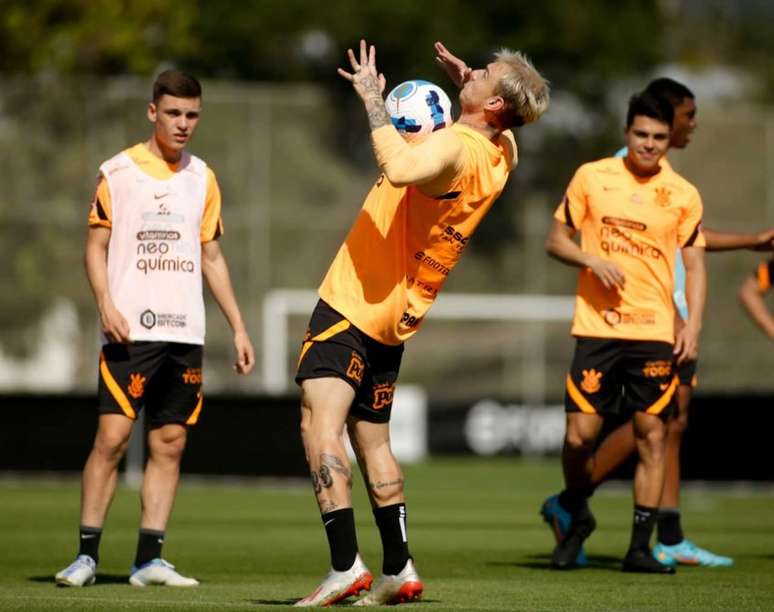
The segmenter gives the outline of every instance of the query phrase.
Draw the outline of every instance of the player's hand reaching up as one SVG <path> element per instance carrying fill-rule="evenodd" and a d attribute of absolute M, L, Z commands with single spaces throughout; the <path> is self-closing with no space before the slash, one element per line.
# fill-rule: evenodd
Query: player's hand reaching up
<path fill-rule="evenodd" d="M 338 74 L 352 83 L 355 90 L 362 99 L 367 102 L 371 97 L 378 96 L 380 100 L 386 85 L 385 76 L 377 71 L 375 63 L 375 46 L 368 47 L 365 40 L 361 39 L 359 49 L 359 59 L 356 58 L 354 51 L 350 48 L 347 52 L 353 72 L 350 73 L 341 68 L 337 69 Z"/>
<path fill-rule="evenodd" d="M 435 60 L 458 88 L 462 88 L 465 83 L 470 77 L 472 71 L 463 60 L 454 55 L 440 42 L 436 42 L 434 46 L 437 54 Z"/>

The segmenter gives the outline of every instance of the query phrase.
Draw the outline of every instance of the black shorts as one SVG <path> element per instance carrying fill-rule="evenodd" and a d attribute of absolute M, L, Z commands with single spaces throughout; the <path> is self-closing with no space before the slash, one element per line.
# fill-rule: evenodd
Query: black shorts
<path fill-rule="evenodd" d="M 579 337 L 566 383 L 565 407 L 567 412 L 579 412 L 604 415 L 617 414 L 621 405 L 629 412 L 639 411 L 667 418 L 674 409 L 672 398 L 679 383 L 673 367 L 673 345 L 665 342 L 615 340 Z"/>
<path fill-rule="evenodd" d="M 677 375 L 679 380 L 679 384 L 694 387 L 697 385 L 696 373 L 697 367 L 697 360 L 688 360 L 676 366 L 677 370 Z"/>
<path fill-rule="evenodd" d="M 340 378 L 352 386 L 356 394 L 349 413 L 368 422 L 385 423 L 390 421 L 395 385 L 397 381 L 404 345 L 390 346 L 377 342 L 362 332 L 321 299 L 314 310 L 303 342 L 295 379 L 298 384 L 307 379 L 330 377 Z"/>
<path fill-rule="evenodd" d="M 203 349 L 202 345 L 164 342 L 137 342 L 128 344 L 105 344 L 100 355 L 98 397 L 100 414 L 123 414 L 134 420 L 144 407 L 151 427 L 174 423 L 193 425 L 197 423 L 202 407 L 202 367 Z"/>

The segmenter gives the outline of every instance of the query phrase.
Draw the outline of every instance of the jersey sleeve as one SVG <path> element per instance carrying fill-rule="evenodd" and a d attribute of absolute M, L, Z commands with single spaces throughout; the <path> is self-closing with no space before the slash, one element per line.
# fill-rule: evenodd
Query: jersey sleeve
<path fill-rule="evenodd" d="M 88 227 L 101 227 L 112 228 L 112 207 L 109 189 L 107 182 L 104 177 L 100 174 L 97 180 L 97 184 L 94 197 L 91 203 L 88 218 Z"/>
<path fill-rule="evenodd" d="M 576 172 L 569 184 L 562 200 L 554 214 L 554 218 L 577 230 L 580 226 L 587 213 L 587 195 L 588 191 L 586 174 L 582 166 Z"/>
<path fill-rule="evenodd" d="M 678 243 L 681 248 L 690 247 L 706 247 L 706 242 L 701 230 L 701 224 L 703 212 L 703 205 L 698 191 L 694 189 L 691 197 L 682 215 L 678 228 Z"/>
<path fill-rule="evenodd" d="M 762 293 L 766 293 L 771 289 L 772 281 L 774 277 L 774 258 L 772 258 L 767 261 L 760 263 L 754 273 L 759 291 Z"/>
<path fill-rule="evenodd" d="M 207 168 L 207 189 L 205 205 L 202 220 L 200 232 L 200 242 L 207 242 L 218 239 L 223 233 L 223 224 L 221 216 L 221 193 L 214 172 L 209 168 Z"/>

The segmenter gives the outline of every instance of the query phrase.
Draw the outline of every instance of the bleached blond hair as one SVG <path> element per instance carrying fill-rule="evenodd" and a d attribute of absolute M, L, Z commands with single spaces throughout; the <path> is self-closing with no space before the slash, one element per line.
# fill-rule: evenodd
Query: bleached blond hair
<path fill-rule="evenodd" d="M 550 101 L 549 82 L 537 70 L 526 56 L 520 52 L 503 48 L 495 54 L 495 61 L 505 64 L 509 69 L 500 80 L 495 91 L 505 102 L 505 110 L 500 117 L 503 128 L 516 127 L 536 121 L 548 108 Z"/>

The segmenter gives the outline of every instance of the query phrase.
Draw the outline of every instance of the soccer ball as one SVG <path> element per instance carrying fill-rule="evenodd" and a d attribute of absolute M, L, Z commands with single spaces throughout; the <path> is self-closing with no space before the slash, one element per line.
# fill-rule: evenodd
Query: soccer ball
<path fill-rule="evenodd" d="M 386 98 L 385 105 L 394 126 L 406 140 L 412 140 L 451 125 L 451 101 L 443 90 L 435 84 L 422 80 L 410 80 L 400 84 L 393 89 Z"/>

